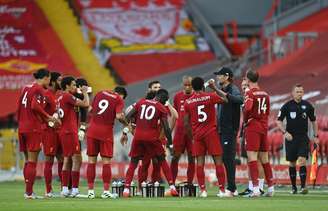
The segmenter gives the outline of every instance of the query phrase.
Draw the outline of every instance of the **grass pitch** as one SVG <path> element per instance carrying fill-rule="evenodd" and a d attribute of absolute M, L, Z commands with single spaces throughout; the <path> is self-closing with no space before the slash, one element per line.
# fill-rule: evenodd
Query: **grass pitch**
<path fill-rule="evenodd" d="M 27 210 L 36 211 L 64 211 L 68 210 L 91 211 L 105 210 L 142 211 L 180 211 L 184 210 L 207 211 L 214 210 L 237 211 L 243 210 L 248 211 L 260 210 L 265 211 L 328 211 L 328 189 L 314 190 L 310 189 L 309 195 L 291 195 L 288 193 L 289 189 L 283 188 L 276 188 L 276 195 L 271 198 L 264 198 L 264 197 L 252 199 L 239 197 L 221 199 L 216 197 L 216 189 L 210 189 L 208 198 L 174 198 L 170 197 L 162 198 L 154 198 L 146 199 L 141 197 L 113 199 L 101 199 L 102 188 L 101 183 L 96 183 L 96 189 L 97 199 L 91 199 L 54 198 L 50 199 L 28 200 L 23 199 L 24 187 L 24 182 L 4 182 L 0 184 L 0 210 L 5 211 L 18 210 L 23 211 Z M 35 192 L 41 196 L 44 194 L 44 181 L 38 180 L 35 185 Z M 82 181 L 81 188 L 81 193 L 87 193 L 86 184 Z M 56 182 L 54 188 L 56 192 L 59 186 Z M 238 189 L 242 190 L 243 186 Z"/>

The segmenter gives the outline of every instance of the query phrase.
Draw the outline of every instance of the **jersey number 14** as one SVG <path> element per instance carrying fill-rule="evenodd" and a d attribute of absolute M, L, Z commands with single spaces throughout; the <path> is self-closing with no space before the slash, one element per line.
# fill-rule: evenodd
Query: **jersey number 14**
<path fill-rule="evenodd" d="M 259 116 L 261 114 L 265 114 L 267 109 L 266 98 L 257 98 L 258 104 L 258 112 Z"/>

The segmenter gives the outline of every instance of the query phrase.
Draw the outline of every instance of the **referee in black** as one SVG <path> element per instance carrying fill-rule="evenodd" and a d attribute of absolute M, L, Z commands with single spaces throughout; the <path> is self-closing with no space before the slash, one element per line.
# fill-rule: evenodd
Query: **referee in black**
<path fill-rule="evenodd" d="M 293 99 L 284 104 L 279 111 L 277 124 L 279 128 L 284 134 L 286 150 L 286 160 L 289 161 L 289 173 L 292 186 L 292 194 L 297 194 L 296 177 L 296 162 L 300 165 L 299 172 L 301 183 L 301 187 L 300 194 L 307 194 L 308 190 L 306 188 L 306 177 L 307 173 L 306 168 L 306 162 L 308 158 L 309 150 L 308 124 L 308 120 L 310 120 L 312 124 L 315 147 L 318 143 L 318 128 L 316 120 L 315 111 L 314 107 L 307 101 L 302 99 L 304 94 L 304 90 L 301 84 L 297 84 L 292 88 L 292 93 Z M 286 119 L 286 130 L 283 124 L 284 119 Z"/>
<path fill-rule="evenodd" d="M 243 103 L 243 97 L 238 87 L 233 84 L 233 73 L 230 69 L 226 67 L 222 67 L 216 72 L 214 72 L 221 88 L 221 89 L 226 95 L 228 99 L 228 103 L 222 104 L 218 104 L 217 109 L 218 132 L 220 136 L 221 143 L 223 150 L 223 161 L 226 169 L 227 179 L 228 184 L 226 192 L 227 196 L 234 196 L 238 195 L 235 180 L 236 162 L 235 164 L 236 146 L 236 142 L 237 134 L 239 129 L 240 121 L 240 108 Z"/>

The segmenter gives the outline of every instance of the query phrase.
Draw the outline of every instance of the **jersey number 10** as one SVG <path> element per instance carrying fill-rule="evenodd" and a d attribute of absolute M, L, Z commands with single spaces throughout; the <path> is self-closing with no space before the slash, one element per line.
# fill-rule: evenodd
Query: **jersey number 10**
<path fill-rule="evenodd" d="M 155 107 L 151 105 L 147 107 L 147 105 L 141 105 L 141 112 L 140 119 L 144 119 L 145 118 L 146 120 L 150 120 L 154 117 L 155 111 Z"/>

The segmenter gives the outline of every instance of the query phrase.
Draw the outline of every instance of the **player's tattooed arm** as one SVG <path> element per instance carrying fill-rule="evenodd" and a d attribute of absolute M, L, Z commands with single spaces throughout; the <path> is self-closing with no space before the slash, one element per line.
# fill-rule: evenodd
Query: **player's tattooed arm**
<path fill-rule="evenodd" d="M 123 112 L 116 115 L 116 117 L 124 126 L 124 127 L 122 131 L 121 144 L 124 145 L 127 143 L 127 136 L 128 132 L 129 132 L 133 133 L 133 129 L 131 125 L 132 118 L 133 118 L 136 113 L 136 109 L 133 107 L 127 114 L 125 117 Z"/>
<path fill-rule="evenodd" d="M 136 113 L 137 112 L 135 108 L 136 107 L 132 107 L 130 111 L 129 109 L 129 111 L 126 115 L 125 118 L 128 123 L 131 122 L 131 121 L 133 117 Z"/>
<path fill-rule="evenodd" d="M 189 114 L 185 114 L 184 117 L 184 127 L 186 130 L 187 135 L 191 140 L 192 138 L 192 133 L 190 124 L 190 120 L 188 119 L 190 119 Z"/>
<path fill-rule="evenodd" d="M 116 118 L 122 125 L 127 126 L 129 125 L 129 123 L 127 119 L 125 118 L 124 113 L 125 112 L 120 112 L 122 113 L 117 113 L 116 116 Z"/>
<path fill-rule="evenodd" d="M 223 91 L 218 89 L 215 84 L 215 81 L 214 80 L 210 80 L 209 83 L 208 87 L 212 89 L 212 90 L 216 92 L 216 94 L 220 96 L 225 103 L 227 103 L 228 102 L 227 93 L 223 92 Z"/>

